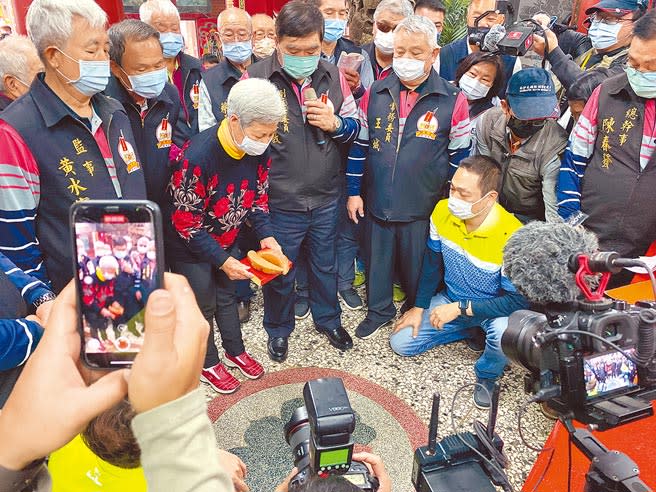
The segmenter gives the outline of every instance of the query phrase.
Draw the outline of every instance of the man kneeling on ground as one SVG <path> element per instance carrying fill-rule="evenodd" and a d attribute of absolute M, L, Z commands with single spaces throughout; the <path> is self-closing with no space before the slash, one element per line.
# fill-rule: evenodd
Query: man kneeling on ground
<path fill-rule="evenodd" d="M 507 317 L 516 310 L 527 307 L 527 303 L 501 271 L 503 249 L 508 239 L 522 224 L 497 202 L 501 171 L 500 165 L 490 157 L 476 156 L 462 160 L 451 182 L 449 199 L 438 202 L 430 218 L 430 234 L 423 260 L 415 304 L 396 324 L 390 343 L 396 353 L 403 356 L 419 355 L 436 346 L 467 338 L 471 328 L 480 326 L 486 334 L 485 348 L 475 367 L 478 385 L 474 393 L 475 404 L 480 408 L 489 408 L 494 382 L 501 377 L 507 360 L 500 347 L 501 337 L 507 326 Z M 435 294 L 443 280 L 445 289 Z"/>

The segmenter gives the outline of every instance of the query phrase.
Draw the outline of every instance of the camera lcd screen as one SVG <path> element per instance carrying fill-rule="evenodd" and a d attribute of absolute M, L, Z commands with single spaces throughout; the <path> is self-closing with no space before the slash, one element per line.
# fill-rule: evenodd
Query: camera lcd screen
<path fill-rule="evenodd" d="M 587 398 L 595 398 L 612 392 L 637 386 L 638 382 L 637 369 L 636 365 L 617 351 L 613 351 L 605 353 L 589 356 L 584 358 L 584 376 Z M 635 348 L 631 348 L 624 351 L 628 354 L 633 356 L 635 353 Z"/>
<path fill-rule="evenodd" d="M 319 464 L 320 468 L 331 466 L 346 464 L 348 463 L 349 455 L 349 448 L 342 449 L 326 451 L 322 451 L 320 455 Z"/>
<path fill-rule="evenodd" d="M 109 356 L 112 364 L 122 364 L 132 360 L 143 344 L 144 330 L 144 308 L 150 293 L 158 286 L 156 252 L 154 237 L 154 227 L 152 222 L 130 222 L 125 215 L 104 215 L 101 222 L 75 222 L 75 231 L 77 262 L 77 273 L 81 296 L 80 300 L 84 335 L 84 346 L 86 354 Z"/>

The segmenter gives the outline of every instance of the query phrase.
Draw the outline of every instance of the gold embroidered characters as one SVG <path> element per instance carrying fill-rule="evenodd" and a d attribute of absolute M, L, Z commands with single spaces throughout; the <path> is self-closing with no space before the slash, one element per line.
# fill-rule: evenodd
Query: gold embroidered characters
<path fill-rule="evenodd" d="M 84 145 L 81 139 L 77 138 L 71 141 L 77 155 L 80 155 L 87 152 L 87 150 Z"/>
<path fill-rule="evenodd" d="M 94 176 L 94 172 L 95 170 L 93 162 L 91 160 L 87 160 L 82 165 L 92 177 Z"/>
<path fill-rule="evenodd" d="M 69 158 L 65 157 L 63 157 L 60 161 L 60 166 L 57 168 L 66 174 L 64 175 L 67 177 L 71 174 L 75 175 L 76 173 L 74 169 L 74 163 Z"/>
<path fill-rule="evenodd" d="M 87 188 L 81 185 L 79 179 L 69 178 L 71 184 L 67 187 L 70 191 L 70 192 L 78 197 L 80 196 L 80 193 L 87 190 Z"/>

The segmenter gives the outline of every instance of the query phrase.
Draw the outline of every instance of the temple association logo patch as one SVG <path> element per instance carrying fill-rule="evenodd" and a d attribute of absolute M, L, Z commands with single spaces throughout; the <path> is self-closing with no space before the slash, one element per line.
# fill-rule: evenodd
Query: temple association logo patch
<path fill-rule="evenodd" d="M 425 138 L 432 140 L 435 140 L 438 127 L 438 123 L 437 119 L 432 111 L 428 111 L 418 119 L 416 137 Z"/>
<path fill-rule="evenodd" d="M 158 149 L 171 147 L 172 143 L 172 129 L 169 122 L 168 115 L 162 119 L 156 130 L 156 134 L 157 146 Z"/>
<path fill-rule="evenodd" d="M 118 153 L 127 166 L 127 172 L 131 173 L 140 169 L 141 167 L 139 163 L 136 158 L 136 155 L 132 146 L 124 137 L 122 131 L 121 133 L 118 145 Z"/>

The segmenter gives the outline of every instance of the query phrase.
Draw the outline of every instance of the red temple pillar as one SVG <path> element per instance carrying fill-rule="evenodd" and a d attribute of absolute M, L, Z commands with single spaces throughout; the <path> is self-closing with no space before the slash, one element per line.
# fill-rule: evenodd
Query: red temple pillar
<path fill-rule="evenodd" d="M 100 7 L 107 13 L 109 24 L 112 24 L 121 20 L 125 17 L 124 14 L 122 0 L 96 0 Z M 27 34 L 25 26 L 25 18 L 30 4 L 32 0 L 12 0 L 12 3 L 15 17 L 16 31 L 22 34 Z"/>

